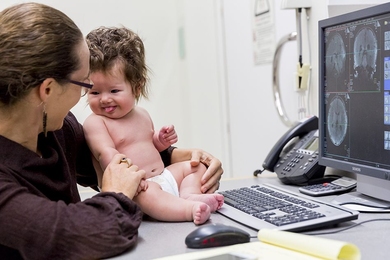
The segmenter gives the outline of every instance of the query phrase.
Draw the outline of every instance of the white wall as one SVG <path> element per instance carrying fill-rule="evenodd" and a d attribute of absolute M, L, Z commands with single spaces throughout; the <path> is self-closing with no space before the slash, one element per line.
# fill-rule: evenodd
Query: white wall
<path fill-rule="evenodd" d="M 283 133 L 287 129 L 279 119 L 273 102 L 272 85 L 272 64 L 255 65 L 253 56 L 252 23 L 254 9 L 250 0 L 225 0 L 224 5 L 224 19 L 226 39 L 227 69 L 231 140 L 232 156 L 232 169 L 234 176 L 249 176 L 255 170 L 260 168 L 268 152 Z M 283 99 L 289 104 L 296 103 L 296 95 L 293 91 L 292 77 L 297 61 L 296 43 L 292 42 L 286 45 L 283 49 L 281 61 L 283 65 L 281 81 L 281 90 L 283 94 Z M 275 42 L 286 34 L 295 31 L 295 10 L 280 10 L 280 1 L 269 1 L 275 14 Z M 287 110 L 292 107 L 286 105 Z M 289 114 L 294 118 L 294 113 Z"/>

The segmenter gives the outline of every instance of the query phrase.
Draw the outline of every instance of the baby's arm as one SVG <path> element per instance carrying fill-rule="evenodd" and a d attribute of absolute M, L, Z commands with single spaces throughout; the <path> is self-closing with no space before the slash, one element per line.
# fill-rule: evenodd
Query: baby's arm
<path fill-rule="evenodd" d="M 107 166 L 111 161 L 114 156 L 119 153 L 116 148 L 114 143 L 111 137 L 108 132 L 103 119 L 99 116 L 92 114 L 85 121 L 83 125 L 84 130 L 86 139 L 90 149 L 93 155 L 99 163 L 103 171 L 104 171 Z"/>
<path fill-rule="evenodd" d="M 159 132 L 155 132 L 153 138 L 153 142 L 156 148 L 159 152 L 163 151 L 173 144 L 177 142 L 178 140 L 177 134 L 175 130 L 173 125 L 168 125 L 170 126 L 165 126 L 161 128 Z"/>
<path fill-rule="evenodd" d="M 95 158 L 98 162 L 102 170 L 101 173 L 105 171 L 106 168 L 111 161 L 114 156 L 120 152 L 116 148 L 115 144 L 110 135 L 105 124 L 104 120 L 99 116 L 92 114 L 85 121 L 83 125 L 84 130 L 86 139 L 92 153 Z M 148 186 L 146 180 L 142 179 L 135 193 L 135 196 L 139 194 L 142 191 L 146 190 Z M 98 173 L 99 183 L 103 183 L 102 182 L 103 175 Z M 132 164 L 128 158 L 130 164 Z"/>

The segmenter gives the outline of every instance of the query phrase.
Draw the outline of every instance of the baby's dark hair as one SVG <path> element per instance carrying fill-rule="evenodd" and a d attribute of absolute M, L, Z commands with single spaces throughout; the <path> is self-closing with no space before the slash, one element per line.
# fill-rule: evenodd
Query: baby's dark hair
<path fill-rule="evenodd" d="M 100 27 L 90 32 L 86 37 L 87 43 L 91 54 L 90 65 L 91 72 L 99 72 L 108 73 L 115 65 L 120 64 L 123 69 L 123 73 L 127 81 L 131 84 L 133 92 L 135 95 L 138 102 L 141 96 L 147 99 L 148 97 L 148 68 L 145 61 L 145 50 L 143 42 L 138 35 L 129 29 L 122 27 Z"/>

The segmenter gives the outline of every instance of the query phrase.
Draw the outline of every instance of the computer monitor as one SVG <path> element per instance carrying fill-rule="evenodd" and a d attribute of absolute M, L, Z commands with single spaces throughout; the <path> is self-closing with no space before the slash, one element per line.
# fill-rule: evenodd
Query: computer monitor
<path fill-rule="evenodd" d="M 368 206 L 374 211 L 390 208 L 390 2 L 329 18 L 319 21 L 319 163 L 324 166 L 355 173 L 357 177 L 357 192 L 343 195 L 335 199 L 336 203 Z M 372 211 L 365 207 L 360 207 L 366 211 Z"/>

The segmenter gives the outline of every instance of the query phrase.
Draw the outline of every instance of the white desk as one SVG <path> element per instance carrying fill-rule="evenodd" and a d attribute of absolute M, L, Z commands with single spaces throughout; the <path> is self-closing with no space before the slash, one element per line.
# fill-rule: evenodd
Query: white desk
<path fill-rule="evenodd" d="M 185 246 L 185 237 L 197 227 L 191 222 L 169 223 L 158 222 L 150 220 L 145 220 L 140 226 L 138 244 L 133 248 L 121 255 L 112 259 L 141 259 L 146 260 L 166 256 L 207 249 L 190 249 Z M 355 244 L 361 251 L 362 255 L 362 259 L 389 259 L 390 251 L 390 221 L 377 221 L 363 224 L 342 232 L 328 235 L 318 235 L 321 237 L 345 241 Z M 298 192 L 297 187 L 284 185 L 272 173 L 267 175 L 258 177 L 251 177 L 243 179 L 237 179 L 225 180 L 221 182 L 221 190 L 229 189 L 261 183 L 270 183 L 276 185 L 282 185 L 284 188 Z M 365 220 L 373 219 L 386 218 L 390 220 L 390 213 L 360 213 L 359 218 L 356 220 L 343 223 L 334 228 L 330 228 L 308 232 L 302 232 L 306 234 L 314 233 L 318 231 L 326 231 L 337 230 Z M 231 220 L 217 213 L 211 215 L 211 219 L 206 223 L 222 223 L 238 227 L 246 231 L 256 237 L 257 232 Z M 332 200 L 332 196 L 320 198 L 326 201 Z M 253 242 L 258 239 L 252 239 Z"/>

